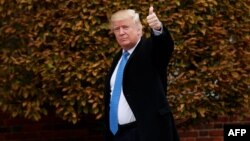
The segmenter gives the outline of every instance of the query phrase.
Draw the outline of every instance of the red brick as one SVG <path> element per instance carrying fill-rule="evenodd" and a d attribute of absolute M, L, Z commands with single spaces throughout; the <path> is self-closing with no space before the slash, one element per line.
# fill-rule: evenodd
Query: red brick
<path fill-rule="evenodd" d="M 197 137 L 198 136 L 198 132 L 196 131 L 181 131 L 183 132 L 179 132 L 179 135 L 182 137 Z"/>
<path fill-rule="evenodd" d="M 212 139 L 214 140 L 212 141 L 224 141 L 224 138 L 222 137 L 217 137 Z"/>
<path fill-rule="evenodd" d="M 201 138 L 197 138 L 197 140 L 195 141 L 212 141 L 211 138 L 207 137 L 203 137 Z"/>
<path fill-rule="evenodd" d="M 224 134 L 223 130 L 212 130 L 208 132 L 210 136 L 223 136 Z"/>
<path fill-rule="evenodd" d="M 215 123 L 214 126 L 215 129 L 222 129 L 223 127 L 223 123 Z"/>
<path fill-rule="evenodd" d="M 200 131 L 199 134 L 199 136 L 208 136 L 208 131 Z"/>

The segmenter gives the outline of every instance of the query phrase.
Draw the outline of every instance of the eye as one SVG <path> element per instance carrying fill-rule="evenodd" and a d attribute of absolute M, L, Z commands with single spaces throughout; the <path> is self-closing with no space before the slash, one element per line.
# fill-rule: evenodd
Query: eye
<path fill-rule="evenodd" d="M 129 26 L 123 26 L 124 31 L 125 30 L 128 30 L 129 28 Z"/>
<path fill-rule="evenodd" d="M 112 30 L 115 32 L 119 31 L 120 27 L 116 27 Z"/>

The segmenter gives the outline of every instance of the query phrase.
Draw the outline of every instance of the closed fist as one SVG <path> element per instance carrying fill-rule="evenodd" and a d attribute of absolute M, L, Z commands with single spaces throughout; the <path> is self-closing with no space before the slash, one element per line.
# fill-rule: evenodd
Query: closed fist
<path fill-rule="evenodd" d="M 160 21 L 154 12 L 154 9 L 152 5 L 149 9 L 149 15 L 147 17 L 147 21 L 149 25 L 152 29 L 159 30 L 161 29 L 161 22 Z"/>

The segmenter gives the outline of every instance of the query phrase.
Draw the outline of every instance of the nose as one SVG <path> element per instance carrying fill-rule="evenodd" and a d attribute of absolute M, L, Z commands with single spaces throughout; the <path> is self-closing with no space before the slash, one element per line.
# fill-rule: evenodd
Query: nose
<path fill-rule="evenodd" d="M 119 32 L 120 35 L 124 34 L 124 30 L 125 29 L 121 28 L 120 27 Z"/>

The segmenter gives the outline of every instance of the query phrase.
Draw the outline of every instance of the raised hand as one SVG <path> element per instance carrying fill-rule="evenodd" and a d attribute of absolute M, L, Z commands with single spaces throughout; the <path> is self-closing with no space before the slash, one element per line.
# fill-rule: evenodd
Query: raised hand
<path fill-rule="evenodd" d="M 149 15 L 147 17 L 147 21 L 149 25 L 152 29 L 159 30 L 161 29 L 161 22 L 160 21 L 154 12 L 154 10 L 153 6 L 150 6 L 149 11 Z"/>

